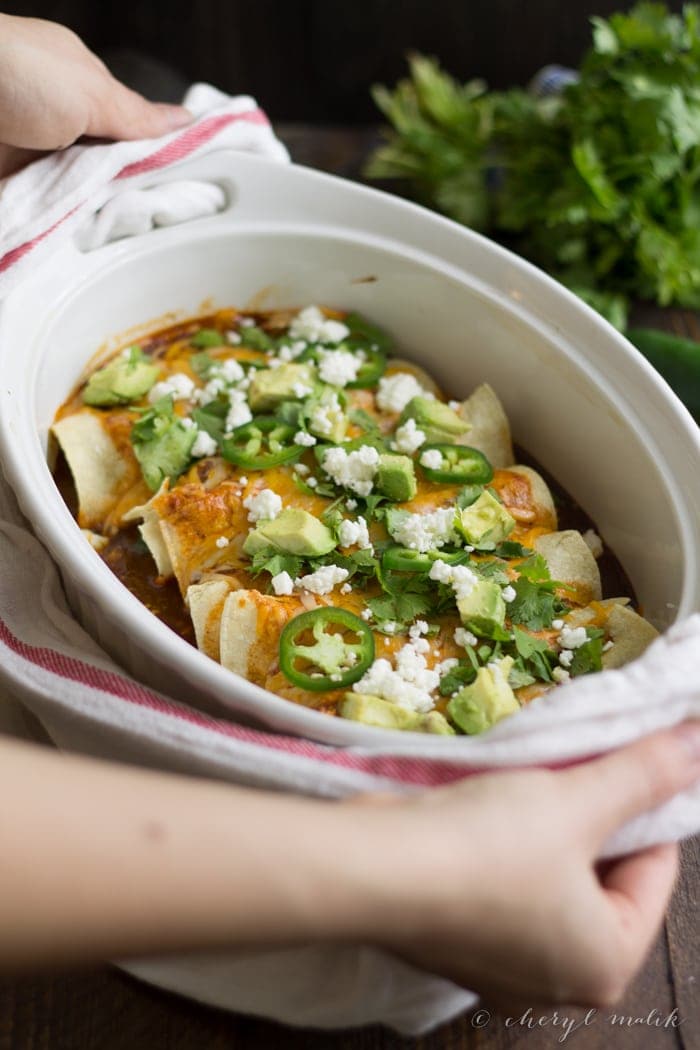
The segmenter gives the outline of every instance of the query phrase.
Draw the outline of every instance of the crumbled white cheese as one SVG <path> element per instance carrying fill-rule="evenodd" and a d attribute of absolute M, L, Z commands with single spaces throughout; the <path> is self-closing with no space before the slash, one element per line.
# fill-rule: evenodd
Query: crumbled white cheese
<path fill-rule="evenodd" d="M 602 647 L 602 652 L 607 652 L 611 650 L 614 646 L 615 643 L 611 640 L 607 640 Z"/>
<path fill-rule="evenodd" d="M 465 565 L 450 565 L 438 558 L 431 567 L 429 574 L 429 578 L 452 586 L 458 601 L 467 597 L 471 593 L 480 577 Z"/>
<path fill-rule="evenodd" d="M 303 399 L 312 393 L 312 388 L 309 384 L 299 380 L 298 380 L 293 383 L 292 388 L 295 398 L 302 400 Z"/>
<path fill-rule="evenodd" d="M 559 645 L 564 649 L 571 650 L 577 649 L 586 643 L 588 639 L 586 628 L 582 626 L 572 628 L 565 625 L 558 636 Z"/>
<path fill-rule="evenodd" d="M 426 436 L 424 432 L 418 428 L 416 422 L 413 418 L 409 418 L 405 423 L 397 428 L 394 435 L 393 447 L 401 453 L 411 455 L 426 442 Z"/>
<path fill-rule="evenodd" d="M 409 637 L 414 640 L 428 633 L 430 629 L 428 624 L 425 620 L 419 619 L 409 628 Z"/>
<path fill-rule="evenodd" d="M 560 684 L 570 680 L 571 676 L 568 670 L 563 667 L 555 667 L 552 672 L 552 677 L 554 681 Z"/>
<path fill-rule="evenodd" d="M 454 630 L 453 638 L 456 644 L 462 647 L 475 646 L 478 644 L 478 639 L 474 634 L 465 628 L 459 627 Z"/>
<path fill-rule="evenodd" d="M 448 400 L 448 406 L 452 411 L 459 412 L 462 406 L 461 402 L 454 400 Z"/>
<path fill-rule="evenodd" d="M 232 358 L 216 364 L 209 372 L 210 379 L 221 379 L 227 384 L 236 383 L 244 379 L 246 374 L 240 363 L 236 359 Z"/>
<path fill-rule="evenodd" d="M 345 505 L 348 511 L 353 511 L 357 508 L 358 504 L 356 500 L 351 498 L 346 501 Z"/>
<path fill-rule="evenodd" d="M 328 396 L 323 404 L 318 404 L 313 410 L 309 418 L 308 426 L 321 436 L 327 437 L 330 436 L 336 423 L 342 414 L 342 409 L 337 395 L 334 391 L 332 395 Z"/>
<path fill-rule="evenodd" d="M 290 595 L 293 593 L 294 581 L 288 572 L 282 571 L 271 578 L 271 583 L 274 593 L 279 596 L 284 595 Z"/>
<path fill-rule="evenodd" d="M 239 328 L 240 327 L 246 328 L 255 326 L 255 319 L 247 316 L 241 316 L 238 319 Z"/>
<path fill-rule="evenodd" d="M 215 544 L 218 549 L 223 549 L 227 547 L 230 543 L 229 539 L 225 536 L 220 536 L 216 539 Z"/>
<path fill-rule="evenodd" d="M 583 535 L 583 539 L 593 554 L 594 558 L 599 559 L 602 555 L 604 550 L 602 541 L 599 535 L 592 529 L 588 529 Z"/>
<path fill-rule="evenodd" d="M 296 587 L 320 595 L 324 595 L 330 593 L 336 585 L 345 581 L 349 574 L 348 570 L 335 565 L 327 565 L 320 568 L 313 573 L 298 578 L 294 581 Z"/>
<path fill-rule="evenodd" d="M 381 658 L 375 661 L 360 680 L 352 686 L 355 691 L 378 696 L 388 701 L 418 712 L 427 712 L 433 709 L 435 702 L 431 694 L 439 686 L 440 674 L 437 669 L 430 669 L 423 654 L 417 651 L 414 643 L 408 643 L 402 647 L 396 655 L 395 670 L 387 659 Z"/>
<path fill-rule="evenodd" d="M 420 457 L 420 465 L 429 469 L 438 470 L 443 466 L 444 458 L 439 449 L 427 449 Z"/>
<path fill-rule="evenodd" d="M 303 447 L 312 447 L 318 442 L 315 436 L 305 431 L 301 430 L 296 432 L 293 439 L 294 443 Z"/>
<path fill-rule="evenodd" d="M 384 376 L 379 381 L 376 402 L 379 408 L 384 411 L 397 413 L 401 412 L 413 397 L 420 396 L 434 399 L 434 395 L 420 384 L 413 374 L 404 372 L 399 372 L 388 376 Z"/>
<path fill-rule="evenodd" d="M 559 662 L 561 666 L 568 669 L 571 665 L 573 661 L 574 657 L 574 651 L 569 649 L 567 650 L 563 650 L 559 655 Z"/>
<path fill-rule="evenodd" d="M 358 546 L 361 549 L 366 549 L 372 546 L 369 536 L 367 523 L 364 517 L 360 516 L 354 521 L 344 518 L 339 527 L 338 532 L 339 546 L 344 547 Z"/>
<path fill-rule="evenodd" d="M 554 619 L 552 622 L 552 626 L 555 630 L 559 631 L 563 628 L 564 624 L 564 619 Z"/>
<path fill-rule="evenodd" d="M 392 621 L 388 621 L 383 625 L 383 629 L 385 633 L 391 635 L 396 633 L 397 627 L 396 622 Z"/>
<path fill-rule="evenodd" d="M 349 453 L 340 446 L 331 448 L 326 451 L 323 458 L 322 467 L 337 485 L 348 489 L 365 498 L 371 493 L 373 486 L 373 480 L 378 468 L 379 456 L 377 449 L 369 445 L 365 445 Z"/>
<path fill-rule="evenodd" d="M 362 362 L 359 357 L 350 352 L 341 350 L 320 351 L 318 370 L 321 379 L 326 383 L 343 388 L 349 383 L 355 381 Z"/>
<path fill-rule="evenodd" d="M 218 447 L 216 440 L 211 437 L 206 431 L 200 429 L 197 433 L 194 443 L 191 449 L 191 455 L 196 458 L 207 456 L 212 456 L 217 453 Z M 189 420 L 183 420 L 184 424 Z"/>
<path fill-rule="evenodd" d="M 226 332 L 226 338 L 227 342 L 231 345 L 239 345 L 241 342 L 241 336 L 236 331 L 230 330 Z"/>
<path fill-rule="evenodd" d="M 316 488 L 318 484 L 318 482 L 317 478 L 313 477 L 309 477 L 306 483 L 310 488 Z"/>
<path fill-rule="evenodd" d="M 249 511 L 248 516 L 248 521 L 252 522 L 256 522 L 260 520 L 271 520 L 277 517 L 282 509 L 282 499 L 277 493 L 270 489 L 262 489 L 262 490 L 247 497 L 243 502 L 243 506 Z"/>
<path fill-rule="evenodd" d="M 240 487 L 244 487 L 247 486 L 249 480 L 247 476 L 242 476 L 238 479 Z"/>
<path fill-rule="evenodd" d="M 447 507 L 423 514 L 409 514 L 404 518 L 399 519 L 390 529 L 392 537 L 399 544 L 423 553 L 429 550 L 441 547 L 450 542 L 457 542 L 458 538 L 454 529 L 455 512 L 453 507 Z"/>
<path fill-rule="evenodd" d="M 225 389 L 225 382 L 221 377 L 210 379 L 203 388 L 199 388 L 194 391 L 193 400 L 203 406 L 215 400 L 221 391 Z"/>
<path fill-rule="evenodd" d="M 225 430 L 228 433 L 245 424 L 251 421 L 253 417 L 250 407 L 247 401 L 245 393 L 233 387 L 229 392 L 229 408 L 227 414 L 225 425 Z"/>
<path fill-rule="evenodd" d="M 195 385 L 192 379 L 184 373 L 175 373 L 158 382 L 152 387 L 148 395 L 148 399 L 149 403 L 153 404 L 161 398 L 171 395 L 174 401 L 187 400 L 191 398 L 195 389 Z"/>
<path fill-rule="evenodd" d="M 503 588 L 501 593 L 503 598 L 506 603 L 510 603 L 514 601 L 516 597 L 516 590 L 512 585 L 508 585 Z"/>
<path fill-rule="evenodd" d="M 435 665 L 435 670 L 441 677 L 455 668 L 459 664 L 459 660 L 456 658 L 448 658 Z"/>
<path fill-rule="evenodd" d="M 366 608 L 361 611 L 360 615 L 363 620 L 368 621 L 372 618 L 372 611 L 368 608 Z"/>
<path fill-rule="evenodd" d="M 317 306 L 311 305 L 300 311 L 289 326 L 289 334 L 292 339 L 304 340 L 314 343 L 338 344 L 350 334 L 349 328 L 344 323 L 326 318 Z"/>
<path fill-rule="evenodd" d="M 351 584 L 346 582 L 340 588 L 340 594 L 346 595 L 352 592 L 352 588 Z"/>
<path fill-rule="evenodd" d="M 193 419 L 189 417 L 184 417 L 180 419 L 180 425 L 186 429 L 191 429 L 196 426 L 196 425 Z"/>

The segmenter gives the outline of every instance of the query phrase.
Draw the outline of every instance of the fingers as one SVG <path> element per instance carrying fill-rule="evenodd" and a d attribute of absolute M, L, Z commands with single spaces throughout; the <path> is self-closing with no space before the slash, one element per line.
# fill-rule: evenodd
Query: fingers
<path fill-rule="evenodd" d="M 660 805 L 700 779 L 700 719 L 644 738 L 633 744 L 564 773 L 561 777 L 561 789 L 569 794 L 569 805 L 582 824 L 590 829 L 595 845 L 599 845 L 625 822 Z"/>
<path fill-rule="evenodd" d="M 107 77 L 93 110 L 85 133 L 93 137 L 128 140 L 144 138 L 155 138 L 192 123 L 192 116 L 184 107 L 150 102 L 111 77 Z"/>

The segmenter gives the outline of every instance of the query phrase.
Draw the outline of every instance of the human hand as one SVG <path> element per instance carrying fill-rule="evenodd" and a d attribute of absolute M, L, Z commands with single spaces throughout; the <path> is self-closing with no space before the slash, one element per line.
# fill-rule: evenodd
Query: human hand
<path fill-rule="evenodd" d="M 0 178 L 35 157 L 37 152 L 65 148 L 83 135 L 113 139 L 132 139 L 156 137 L 191 122 L 191 115 L 182 107 L 150 102 L 115 79 L 100 60 L 67 28 L 49 21 L 0 14 Z"/>
<path fill-rule="evenodd" d="M 616 1002 L 643 961 L 660 924 L 673 885 L 677 864 L 677 846 L 664 844 L 612 862 L 595 864 L 604 842 L 626 821 L 659 805 L 700 778 L 700 722 L 652 736 L 600 759 L 562 772 L 534 771 L 484 775 L 403 801 L 365 808 L 367 857 L 376 843 L 375 862 L 386 864 L 390 848 L 390 885 L 375 914 L 375 941 L 418 966 L 476 990 L 495 1002 L 561 1002 L 600 1006 Z"/>

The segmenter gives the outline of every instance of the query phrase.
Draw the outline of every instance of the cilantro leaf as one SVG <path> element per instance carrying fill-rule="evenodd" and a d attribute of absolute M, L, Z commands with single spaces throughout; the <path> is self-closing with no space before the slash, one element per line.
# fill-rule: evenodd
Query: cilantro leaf
<path fill-rule="evenodd" d="M 264 571 L 269 573 L 272 578 L 285 570 L 293 579 L 300 575 L 303 563 L 302 558 L 281 552 L 272 547 L 261 550 L 252 556 L 251 571 L 255 576 Z"/>
<path fill-rule="evenodd" d="M 476 669 L 470 662 L 460 661 L 459 665 L 455 667 L 441 677 L 439 684 L 439 691 L 442 696 L 450 696 L 464 686 L 472 683 L 476 677 Z"/>
<path fill-rule="evenodd" d="M 220 445 L 223 441 L 226 419 L 228 412 L 228 404 L 222 400 L 217 399 L 204 406 L 195 408 L 192 413 L 192 417 L 198 428 L 204 431 Z"/>
<path fill-rule="evenodd" d="M 521 577 L 512 585 L 515 591 L 515 599 L 509 604 L 509 615 L 513 624 L 521 624 L 533 630 L 538 631 L 551 626 L 552 620 L 556 618 L 557 612 L 560 604 L 553 593 L 524 577 Z"/>
<path fill-rule="evenodd" d="M 590 673 L 602 670 L 602 651 L 604 635 L 603 630 L 587 628 L 588 641 L 574 651 L 574 655 L 569 670 L 572 677 Z"/>

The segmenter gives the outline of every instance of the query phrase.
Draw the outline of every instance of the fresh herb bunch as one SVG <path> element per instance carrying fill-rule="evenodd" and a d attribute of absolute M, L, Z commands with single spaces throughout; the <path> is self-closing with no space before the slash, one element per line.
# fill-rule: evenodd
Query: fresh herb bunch
<path fill-rule="evenodd" d="M 608 19 L 594 18 L 592 46 L 583 59 L 578 80 L 565 88 L 559 96 L 539 99 L 523 90 L 490 93 L 479 80 L 461 86 L 439 68 L 437 61 L 420 56 L 410 57 L 410 78 L 399 83 L 394 91 L 375 86 L 374 99 L 393 127 L 386 144 L 376 151 L 366 170 L 370 177 L 407 179 L 421 201 L 472 227 L 491 232 L 552 273 L 623 328 L 628 297 L 656 300 L 660 305 L 700 306 L 700 6 L 689 3 L 681 15 L 671 15 L 665 4 L 645 2 Z"/>

